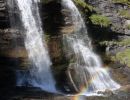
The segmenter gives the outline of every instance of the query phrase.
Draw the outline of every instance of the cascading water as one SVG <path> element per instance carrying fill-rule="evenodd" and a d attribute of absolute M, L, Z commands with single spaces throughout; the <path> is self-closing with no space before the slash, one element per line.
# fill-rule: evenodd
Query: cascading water
<path fill-rule="evenodd" d="M 73 33 L 65 35 L 64 36 L 63 41 L 64 39 L 64 46 L 68 49 L 66 50 L 70 49 L 74 53 L 76 60 L 75 69 L 76 69 L 79 76 L 80 76 L 80 80 L 82 80 L 82 78 L 85 82 L 83 87 L 86 88 L 86 89 L 83 94 L 87 95 L 90 94 L 90 95 L 94 93 L 94 94 L 98 92 L 99 91 L 104 91 L 107 89 L 113 90 L 118 88 L 121 86 L 115 82 L 110 76 L 106 69 L 102 67 L 102 64 L 100 59 L 92 50 L 91 42 L 89 38 L 87 33 L 87 29 L 85 26 L 85 24 L 81 16 L 81 15 L 75 5 L 72 1 L 73 0 L 62 0 L 62 4 L 65 9 L 69 9 L 70 13 L 70 18 L 71 16 L 73 27 L 74 25 L 73 32 Z M 82 68 L 82 72 L 80 71 Z M 89 74 L 89 79 L 88 77 Z M 75 85 L 74 82 L 73 84 Z"/>
<path fill-rule="evenodd" d="M 56 92 L 55 83 L 55 82 L 52 76 L 51 69 L 50 70 L 51 63 L 50 59 L 48 55 L 48 51 L 47 51 L 45 42 L 43 33 L 42 28 L 39 12 L 38 5 L 39 0 L 16 0 L 17 5 L 20 11 L 21 18 L 23 25 L 25 29 L 25 46 L 27 50 L 29 59 L 32 64 L 31 69 L 30 67 L 29 71 L 26 76 L 21 76 L 20 72 L 19 74 L 20 76 L 18 80 L 17 85 L 19 85 L 20 86 L 25 84 L 26 82 L 34 87 L 39 87 L 44 90 L 51 92 Z M 43 41 L 42 39 L 43 36 Z"/>

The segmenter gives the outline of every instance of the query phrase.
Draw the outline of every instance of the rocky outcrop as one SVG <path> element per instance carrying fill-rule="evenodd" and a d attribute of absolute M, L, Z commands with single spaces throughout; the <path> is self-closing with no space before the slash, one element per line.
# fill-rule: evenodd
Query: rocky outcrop
<path fill-rule="evenodd" d="M 91 13 L 91 15 L 89 16 L 95 15 L 95 18 L 94 16 L 92 20 L 91 18 L 89 19 L 88 28 L 89 34 L 90 36 L 93 40 L 93 46 L 94 46 L 96 51 L 102 54 L 104 54 L 110 57 L 110 58 L 108 59 L 113 61 L 114 58 L 114 62 L 120 62 L 121 64 L 125 64 L 126 66 L 130 66 L 129 61 L 130 57 L 126 55 L 129 55 L 130 39 L 129 22 L 130 18 L 129 9 L 130 11 L 129 5 L 129 1 L 123 2 L 125 1 L 119 0 L 120 1 L 112 0 L 86 0 L 86 2 L 93 6 L 95 12 Z M 100 24 L 104 24 L 99 21 L 103 20 L 101 21 L 107 23 L 108 20 L 112 23 L 106 27 L 100 25 Z M 93 22 L 93 20 L 98 22 L 95 22 L 96 24 L 90 22 Z M 104 16 L 106 17 L 103 17 Z M 126 56 L 123 56 L 124 55 Z M 125 60 L 126 59 L 128 60 Z"/>
<path fill-rule="evenodd" d="M 99 14 L 107 17 L 111 20 L 112 24 L 110 28 L 111 28 L 111 30 L 117 33 L 124 33 L 124 34 L 128 32 L 126 32 L 127 28 L 125 27 L 125 23 L 128 21 L 129 17 L 125 17 L 127 16 L 121 14 L 122 11 L 124 11 L 124 12 L 128 10 L 130 10 L 129 5 L 128 5 L 121 3 L 117 3 L 113 1 L 115 0 L 98 0 L 96 1 L 92 0 L 87 1 L 96 8 L 95 9 Z"/>

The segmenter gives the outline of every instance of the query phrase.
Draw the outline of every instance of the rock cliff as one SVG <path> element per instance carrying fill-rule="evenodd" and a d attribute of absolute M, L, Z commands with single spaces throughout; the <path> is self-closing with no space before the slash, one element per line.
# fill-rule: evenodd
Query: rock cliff
<path fill-rule="evenodd" d="M 74 2 L 83 14 L 84 19 L 88 28 L 89 35 L 92 39 L 92 43 L 96 52 L 102 57 L 104 61 L 104 65 L 111 65 L 111 67 L 115 69 L 112 71 L 113 75 L 118 82 L 124 85 L 128 84 L 130 81 L 129 75 L 130 71 L 129 66 L 130 68 L 130 1 L 126 0 L 128 2 L 123 2 L 123 0 L 87 0 L 81 3 L 81 0 L 76 0 L 80 2 Z M 43 23 L 43 27 L 45 31 L 45 36 L 49 51 L 51 59 L 53 63 L 52 67 L 56 80 L 58 80 L 57 86 L 61 85 L 62 89 L 69 85 L 73 92 L 77 91 L 73 86 L 73 85 L 68 75 L 68 71 L 74 69 L 68 69 L 69 65 L 73 62 L 69 59 L 67 59 L 67 56 L 64 51 L 62 39 L 64 34 L 69 34 L 73 32 L 73 26 L 71 20 L 68 16 L 69 16 L 69 10 L 63 9 L 61 5 L 60 0 L 42 0 L 43 2 L 39 4 L 41 8 L 40 7 L 41 18 Z M 24 37 L 22 33 L 17 29 L 11 27 L 12 22 L 10 18 L 13 14 L 19 21 L 17 7 L 11 12 L 7 4 L 7 0 L 0 0 L 0 68 L 0 81 L 1 79 L 0 85 L 2 89 L 10 87 L 15 86 L 15 73 L 16 69 L 25 70 L 29 64 L 27 57 L 27 52 L 24 45 Z M 62 87 L 63 82 L 65 85 Z M 20 23 L 15 23 L 18 24 Z"/>

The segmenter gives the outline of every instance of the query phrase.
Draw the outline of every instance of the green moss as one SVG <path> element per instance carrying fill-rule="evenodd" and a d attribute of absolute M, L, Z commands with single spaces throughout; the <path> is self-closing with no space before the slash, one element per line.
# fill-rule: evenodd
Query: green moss
<path fill-rule="evenodd" d="M 110 26 L 111 22 L 108 17 L 100 15 L 99 15 L 96 14 L 92 15 L 89 17 L 91 21 L 94 25 L 100 25 L 102 27 L 106 27 Z"/>
<path fill-rule="evenodd" d="M 110 45 L 115 45 L 126 46 L 130 45 L 130 39 L 123 39 L 125 40 L 117 41 L 103 41 L 98 44 L 103 45 L 107 45 L 105 46 Z"/>
<path fill-rule="evenodd" d="M 121 52 L 119 52 L 114 56 L 112 57 L 112 61 L 118 61 L 123 64 L 125 64 L 130 67 L 130 49 L 127 49 Z"/>
<path fill-rule="evenodd" d="M 128 10 L 120 10 L 119 13 L 120 16 L 130 19 L 130 11 Z"/>
<path fill-rule="evenodd" d="M 125 26 L 127 27 L 126 28 L 129 30 L 130 30 L 130 24 Z"/>
<path fill-rule="evenodd" d="M 47 32 L 44 36 L 45 37 L 45 41 L 48 42 L 49 42 L 50 38 L 51 38 L 49 34 L 48 36 Z"/>
<path fill-rule="evenodd" d="M 80 6 L 84 8 L 87 13 L 88 10 L 93 11 L 94 9 L 94 7 L 86 3 L 85 1 L 81 0 L 74 0 L 75 3 Z"/>
<path fill-rule="evenodd" d="M 120 42 L 120 44 L 124 46 L 125 44 L 125 46 L 130 45 L 130 39 L 126 39 Z"/>
<path fill-rule="evenodd" d="M 115 3 L 128 3 L 130 1 L 128 0 L 111 0 Z"/>
<path fill-rule="evenodd" d="M 113 62 L 118 61 L 122 64 L 125 64 L 129 66 L 130 68 L 130 49 L 125 49 L 124 51 L 118 52 L 113 56 L 110 56 L 112 61 L 115 61 Z M 130 44 L 130 39 L 123 39 L 125 40 L 117 41 L 104 41 L 100 42 L 100 45 L 106 45 L 106 46 L 110 45 L 114 45 L 117 46 L 115 45 L 123 47 L 124 46 L 129 46 Z"/>
<path fill-rule="evenodd" d="M 128 0 L 112 0 L 114 4 L 115 3 L 118 3 L 128 5 L 130 8 L 130 1 Z"/>

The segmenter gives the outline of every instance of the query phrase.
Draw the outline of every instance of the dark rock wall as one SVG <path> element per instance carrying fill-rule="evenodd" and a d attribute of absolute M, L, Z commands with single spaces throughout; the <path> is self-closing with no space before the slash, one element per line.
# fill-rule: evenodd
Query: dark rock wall
<path fill-rule="evenodd" d="M 0 89 L 1 87 L 0 93 L 0 95 L 2 91 L 4 93 L 3 89 L 8 88 L 14 86 L 15 82 L 15 74 L 13 70 L 14 67 L 12 66 L 16 65 L 15 60 L 17 59 L 13 59 L 7 56 L 10 52 L 10 50 L 15 46 L 11 43 L 13 42 L 13 37 L 10 32 L 11 31 L 10 26 L 9 16 L 8 13 L 8 9 L 6 0 L 0 0 Z"/>
<path fill-rule="evenodd" d="M 8 13 L 8 12 L 5 0 L 0 0 L 0 28 L 2 29 L 10 27 L 9 26 L 9 21 L 8 18 L 9 20 Z"/>
<path fill-rule="evenodd" d="M 23 36 L 20 32 L 20 31 L 13 27 L 11 27 L 13 20 L 11 21 L 10 15 L 13 15 L 15 12 L 12 13 L 10 9 L 8 4 L 8 0 L 4 0 L 0 0 L 0 89 L 1 87 L 0 93 L 2 90 L 2 93 L 5 89 L 9 90 L 7 89 L 14 87 L 16 83 L 15 77 L 16 78 L 15 72 L 18 67 L 21 67 L 23 69 L 27 64 L 27 60 L 25 60 L 27 57 L 27 53 L 24 46 L 24 41 Z M 10 1 L 12 0 L 9 0 Z"/>

